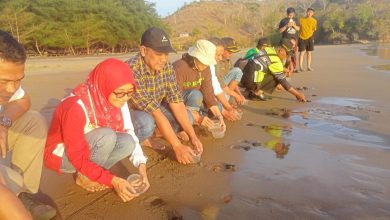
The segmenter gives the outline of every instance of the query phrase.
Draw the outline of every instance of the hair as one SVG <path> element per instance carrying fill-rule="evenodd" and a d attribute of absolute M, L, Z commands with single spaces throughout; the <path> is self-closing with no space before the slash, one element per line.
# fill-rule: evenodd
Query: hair
<path fill-rule="evenodd" d="M 219 38 L 215 37 L 212 37 L 207 40 L 209 41 L 215 45 L 216 47 L 220 46 L 225 47 L 225 45 L 223 41 Z"/>
<path fill-rule="evenodd" d="M 307 10 L 307 12 L 310 11 L 316 12 L 315 11 L 314 9 L 309 7 Z"/>
<path fill-rule="evenodd" d="M 256 47 L 259 49 L 263 46 L 266 45 L 270 45 L 270 42 L 268 38 L 260 38 L 257 43 Z"/>
<path fill-rule="evenodd" d="M 24 64 L 27 58 L 25 50 L 21 44 L 13 37 L 8 33 L 4 31 L 0 30 L 0 60 L 10 61 L 11 62 L 15 63 Z"/>
<path fill-rule="evenodd" d="M 295 13 L 295 9 L 293 7 L 289 7 L 288 9 L 287 7 L 286 14 L 289 15 L 291 13 Z"/>
<path fill-rule="evenodd" d="M 195 60 L 196 58 L 192 56 L 187 53 L 185 53 L 182 55 L 182 59 L 192 68 L 195 68 Z"/>

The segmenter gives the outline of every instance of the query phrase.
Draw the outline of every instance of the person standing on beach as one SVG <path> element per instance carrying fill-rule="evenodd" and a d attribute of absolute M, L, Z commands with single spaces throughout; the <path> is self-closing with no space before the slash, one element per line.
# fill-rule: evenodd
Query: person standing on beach
<path fill-rule="evenodd" d="M 299 57 L 299 68 L 298 72 L 300 72 L 304 71 L 303 66 L 303 61 L 305 53 L 306 51 L 307 55 L 307 70 L 312 72 L 313 68 L 311 67 L 312 59 L 312 52 L 314 49 L 314 39 L 313 35 L 317 28 L 317 20 L 313 18 L 314 13 L 314 9 L 312 8 L 308 8 L 306 12 L 306 17 L 300 19 L 301 28 L 300 28 L 298 44 L 300 54 Z"/>
<path fill-rule="evenodd" d="M 215 96 L 214 95 L 210 70 L 210 66 L 217 64 L 215 57 L 216 51 L 216 47 L 212 42 L 205 40 L 198 40 L 194 46 L 190 47 L 187 53 L 183 54 L 182 58 L 174 62 L 173 65 L 175 71 L 177 83 L 180 91 L 182 92 L 185 105 L 191 112 L 196 124 L 210 128 L 214 126 L 214 122 L 208 117 L 209 112 L 216 118 L 219 120 L 219 124 L 224 132 L 227 129 L 221 112 L 223 106 L 219 106 Z"/>
<path fill-rule="evenodd" d="M 294 39 L 296 41 L 294 42 L 298 42 L 298 34 L 300 29 L 300 25 L 298 21 L 295 17 L 296 13 L 294 8 L 290 7 L 288 7 L 286 12 L 287 16 L 280 21 L 279 26 L 279 32 L 282 33 L 282 38 L 290 39 Z M 294 54 L 295 55 L 291 56 L 291 62 L 292 68 L 294 71 L 297 65 L 297 61 L 296 59 L 298 55 L 298 48 L 296 43 L 294 45 Z"/>
<path fill-rule="evenodd" d="M 45 151 L 45 166 L 60 173 L 77 173 L 76 184 L 90 192 L 100 191 L 109 188 L 113 188 L 124 202 L 129 201 L 135 197 L 137 193 L 132 185 L 128 181 L 110 173 L 109 169 L 118 162 L 128 156 L 133 165 L 138 168 L 141 177 L 139 183 L 145 191 L 150 186 L 146 172 L 146 159 L 134 131 L 127 102 L 137 89 L 131 69 L 122 61 L 112 58 L 101 62 L 91 71 L 85 83 L 80 84 L 72 91 L 71 95 L 65 98 L 56 109 L 49 131 Z"/>
<path fill-rule="evenodd" d="M 246 88 L 249 93 L 249 97 L 254 101 L 258 97 L 260 97 L 256 100 L 264 100 L 261 97 L 263 91 L 270 93 L 274 91 L 278 84 L 282 85 L 284 89 L 296 97 L 298 101 L 306 102 L 305 95 L 293 88 L 287 80 L 284 71 L 284 66 L 282 61 L 287 59 L 291 54 L 293 49 L 293 45 L 289 39 L 283 39 L 276 48 L 272 47 L 266 47 L 262 50 L 259 51 L 258 55 L 248 62 L 243 71 L 244 74 L 241 81 L 242 86 Z"/>
<path fill-rule="evenodd" d="M 25 68 L 26 54 L 24 48 L 9 33 L 0 30 L 0 131 L 0 146 L 1 150 L 0 167 L 0 183 L 17 196 L 31 214 L 34 219 L 50 219 L 56 215 L 56 210 L 52 207 L 41 203 L 33 199 L 33 194 L 38 193 L 43 163 L 43 152 L 46 140 L 47 132 L 47 127 L 46 122 L 43 116 L 37 112 L 29 110 L 31 106 L 31 101 L 29 96 L 25 90 L 21 87 L 21 83 L 25 76 L 24 70 Z M 15 206 L 15 210 L 20 209 Z"/>
<path fill-rule="evenodd" d="M 126 61 L 134 73 L 137 89 L 135 93 L 128 102 L 132 113 L 132 118 L 137 136 L 144 145 L 154 148 L 161 148 L 150 140 L 155 130 L 156 126 L 163 137 L 172 147 L 179 163 L 188 164 L 193 162 L 194 150 L 199 153 L 203 152 L 203 146 L 195 133 L 192 124 L 193 121 L 191 112 L 187 110 L 183 102 L 182 96 L 178 88 L 174 71 L 172 65 L 168 61 L 168 53 L 175 52 L 166 33 L 161 29 L 153 27 L 144 32 L 141 39 L 141 45 L 138 53 L 133 57 Z M 183 144 L 178 137 L 185 141 L 190 141 L 195 148 Z M 179 137 L 175 134 L 178 133 Z"/>

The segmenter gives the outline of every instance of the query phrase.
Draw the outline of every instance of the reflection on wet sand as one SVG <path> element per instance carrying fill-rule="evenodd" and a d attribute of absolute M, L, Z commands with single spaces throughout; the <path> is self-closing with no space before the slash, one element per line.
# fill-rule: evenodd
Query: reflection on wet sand
<path fill-rule="evenodd" d="M 388 44 L 375 44 L 377 45 L 372 45 L 366 48 L 361 49 L 361 50 L 366 52 L 367 55 L 374 56 L 378 56 L 379 58 L 386 59 L 390 59 L 390 45 Z M 388 64 L 384 64 L 380 65 L 375 65 L 371 66 L 372 68 L 385 71 L 390 72 L 390 65 Z"/>
<path fill-rule="evenodd" d="M 234 219 L 238 217 L 245 219 L 287 219 L 317 219 L 349 219 L 364 218 L 375 216 L 390 216 L 390 200 L 390 183 L 388 179 L 390 168 L 386 161 L 390 161 L 390 156 L 387 152 L 390 148 L 389 137 L 367 131 L 355 124 L 369 119 L 364 114 L 379 114 L 374 102 L 370 100 L 364 100 L 345 98 L 329 97 L 316 101 L 316 107 L 307 107 L 303 109 L 282 109 L 274 108 L 269 110 L 268 116 L 284 120 L 286 125 L 264 125 L 254 122 L 247 123 L 247 128 L 257 132 L 265 132 L 271 139 L 264 142 L 245 140 L 231 146 L 232 149 L 243 149 L 244 155 L 243 163 L 239 164 L 240 169 L 233 173 L 232 190 L 233 200 L 225 206 L 221 207 L 217 219 Z M 285 158 L 277 161 L 270 152 L 276 152 L 276 158 Z M 259 143 L 260 147 L 254 147 L 252 143 Z M 260 149 L 271 149 L 272 151 L 262 150 Z"/>

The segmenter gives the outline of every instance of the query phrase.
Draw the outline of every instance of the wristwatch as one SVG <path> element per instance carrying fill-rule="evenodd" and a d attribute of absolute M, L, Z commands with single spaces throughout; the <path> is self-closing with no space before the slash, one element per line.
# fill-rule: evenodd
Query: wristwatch
<path fill-rule="evenodd" d="M 4 127 L 9 128 L 12 126 L 12 120 L 8 117 L 4 115 L 3 115 L 1 116 L 0 117 L 0 125 Z"/>

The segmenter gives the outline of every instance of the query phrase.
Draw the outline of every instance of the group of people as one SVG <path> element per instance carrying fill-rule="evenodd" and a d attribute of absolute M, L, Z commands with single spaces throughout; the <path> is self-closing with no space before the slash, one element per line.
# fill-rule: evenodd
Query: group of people
<path fill-rule="evenodd" d="M 247 102 L 247 98 L 254 100 L 262 99 L 262 92 L 271 92 L 280 85 L 300 101 L 306 101 L 304 95 L 293 88 L 287 79 L 294 50 L 294 38 L 285 37 L 274 47 L 261 38 L 256 48 L 249 50 L 239 63 L 234 65 L 231 60 L 232 54 L 240 51 L 234 39 L 229 37 L 204 39 L 199 40 L 178 60 L 171 64 L 168 60 L 169 53 L 175 52 L 167 35 L 162 29 L 151 27 L 143 33 L 138 53 L 125 62 L 112 58 L 107 59 L 98 64 L 89 74 L 85 82 L 78 85 L 56 108 L 48 130 L 43 117 L 37 112 L 29 110 L 31 105 L 29 95 L 21 86 L 24 75 L 26 56 L 25 49 L 9 34 L 0 30 L 0 142 L 2 159 L 0 159 L 0 190 L 2 203 L 0 210 L 0 219 L 51 219 L 56 213 L 55 208 L 35 201 L 33 195 L 38 192 L 43 163 L 46 167 L 59 173 L 74 173 L 76 177 L 76 184 L 90 192 L 94 192 L 112 188 L 125 203 L 137 196 L 134 186 L 126 180 L 111 173 L 110 168 L 122 159 L 127 158 L 138 170 L 140 178 L 137 184 L 143 185 L 146 190 L 150 186 L 146 168 L 147 157 L 143 153 L 142 146 L 162 150 L 164 146 L 155 141 L 156 137 L 164 138 L 172 148 L 179 163 L 190 164 L 194 162 L 194 156 L 203 153 L 203 146 L 194 130 L 194 126 L 209 128 L 217 125 L 221 130 L 226 131 L 225 120 L 234 121 L 238 120 L 239 107 Z M 298 21 L 285 23 L 281 21 L 281 31 L 291 34 L 295 30 L 299 30 Z"/>

